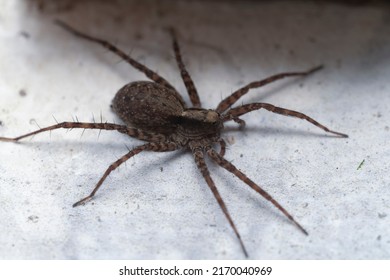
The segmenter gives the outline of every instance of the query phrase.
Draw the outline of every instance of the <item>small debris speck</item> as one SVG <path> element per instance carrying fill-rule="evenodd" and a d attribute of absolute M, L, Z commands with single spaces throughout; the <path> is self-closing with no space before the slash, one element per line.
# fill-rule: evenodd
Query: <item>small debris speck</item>
<path fill-rule="evenodd" d="M 357 168 L 357 170 L 361 169 L 365 161 L 365 159 L 363 159 Z"/>
<path fill-rule="evenodd" d="M 37 223 L 39 219 L 39 217 L 35 215 L 32 215 L 28 217 L 28 221 L 30 222 Z"/>
<path fill-rule="evenodd" d="M 23 37 L 27 39 L 30 38 L 30 34 L 26 31 L 21 31 L 19 34 Z"/>
<path fill-rule="evenodd" d="M 22 90 L 19 90 L 19 94 L 21 97 L 25 97 L 27 94 L 27 93 L 24 89 L 20 89 Z"/>
<path fill-rule="evenodd" d="M 386 213 L 378 213 L 378 217 L 380 218 L 384 218 L 388 216 L 387 215 Z"/>

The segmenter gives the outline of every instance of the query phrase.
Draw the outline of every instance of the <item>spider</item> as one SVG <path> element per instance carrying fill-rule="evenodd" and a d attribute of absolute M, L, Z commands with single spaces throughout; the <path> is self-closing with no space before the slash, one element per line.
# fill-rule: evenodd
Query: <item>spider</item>
<path fill-rule="evenodd" d="M 7 141 L 16 142 L 22 139 L 36 134 L 61 128 L 71 129 L 75 128 L 109 130 L 114 130 L 127 135 L 147 142 L 132 149 L 109 166 L 92 191 L 88 196 L 73 204 L 74 207 L 81 205 L 92 199 L 110 173 L 132 157 L 144 151 L 167 152 L 182 149 L 190 150 L 193 155 L 195 162 L 236 236 L 244 255 L 248 257 L 247 250 L 223 200 L 211 176 L 205 161 L 206 155 L 219 166 L 230 172 L 271 203 L 285 215 L 298 229 L 308 236 L 307 231 L 269 194 L 225 158 L 226 143 L 221 136 L 225 122 L 234 121 L 242 127 L 246 124 L 240 117 L 255 110 L 264 109 L 282 115 L 296 117 L 307 121 L 327 132 L 342 137 L 349 137 L 345 134 L 331 130 L 305 114 L 266 103 L 251 103 L 231 108 L 238 100 L 252 89 L 258 88 L 270 83 L 287 77 L 298 76 L 305 76 L 320 70 L 322 66 L 316 67 L 307 71 L 279 73 L 262 80 L 252 82 L 240 88 L 221 101 L 215 109 L 205 109 L 201 107 L 201 102 L 195 86 L 183 62 L 176 34 L 173 28 L 169 29 L 172 41 L 175 58 L 190 99 L 192 107 L 187 106 L 181 96 L 169 82 L 161 76 L 144 65 L 138 62 L 109 42 L 83 33 L 60 21 L 56 21 L 59 26 L 76 36 L 101 45 L 126 61 L 133 67 L 146 75 L 151 81 L 141 81 L 131 82 L 122 87 L 115 95 L 111 106 L 114 111 L 124 123 L 123 125 L 113 123 L 62 122 L 14 138 L 0 137 L 0 141 Z M 212 147 L 217 144 L 221 147 L 219 153 Z"/>

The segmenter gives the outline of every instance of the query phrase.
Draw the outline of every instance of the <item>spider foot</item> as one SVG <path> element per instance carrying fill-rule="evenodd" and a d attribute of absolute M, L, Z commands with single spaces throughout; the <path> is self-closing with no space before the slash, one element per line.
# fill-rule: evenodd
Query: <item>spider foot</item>
<path fill-rule="evenodd" d="M 246 124 L 247 123 L 243 120 L 237 117 L 236 117 L 232 119 L 234 120 L 233 121 L 239 124 L 239 129 L 242 130 L 245 128 Z"/>
<path fill-rule="evenodd" d="M 296 226 L 301 230 L 301 232 L 307 236 L 309 235 L 307 231 L 298 223 L 294 220 L 295 221 L 293 221 Z"/>
<path fill-rule="evenodd" d="M 348 138 L 350 137 L 346 134 L 334 131 L 329 131 L 329 132 L 334 134 L 342 138 Z"/>
<path fill-rule="evenodd" d="M 311 74 L 324 68 L 324 65 L 320 65 L 316 67 L 315 67 L 307 72 L 306 74 L 309 75 L 307 74 Z"/>
<path fill-rule="evenodd" d="M 85 203 L 86 203 L 92 199 L 92 196 L 88 196 L 84 198 L 77 202 L 72 205 L 72 207 L 76 207 L 81 205 L 85 205 Z"/>
<path fill-rule="evenodd" d="M 14 138 L 0 137 L 0 141 L 7 142 L 17 142 L 17 139 Z"/>

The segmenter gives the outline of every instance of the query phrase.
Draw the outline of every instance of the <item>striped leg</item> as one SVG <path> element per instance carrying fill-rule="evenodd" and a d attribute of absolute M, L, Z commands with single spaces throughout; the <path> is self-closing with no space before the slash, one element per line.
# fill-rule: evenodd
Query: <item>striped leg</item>
<path fill-rule="evenodd" d="M 287 77 L 296 76 L 303 76 L 308 75 L 323 68 L 323 66 L 318 66 L 308 71 L 302 72 L 290 72 L 277 74 L 267 78 L 263 80 L 252 82 L 245 86 L 232 93 L 232 94 L 221 101 L 216 110 L 217 112 L 221 113 L 225 111 L 230 107 L 240 98 L 247 93 L 251 89 L 258 88 L 273 82 Z"/>
<path fill-rule="evenodd" d="M 0 141 L 15 142 L 27 137 L 35 135 L 40 133 L 57 129 L 62 128 L 68 129 L 79 128 L 88 129 L 111 130 L 115 130 L 121 133 L 123 133 L 135 138 L 146 141 L 156 142 L 160 142 L 165 141 L 166 137 L 161 134 L 154 134 L 145 132 L 141 130 L 127 127 L 127 126 L 110 123 L 94 123 L 72 122 L 64 122 L 54 125 L 50 126 L 13 138 L 4 137 L 0 137 Z"/>
<path fill-rule="evenodd" d="M 128 55 L 107 41 L 93 37 L 89 35 L 82 33 L 71 27 L 65 23 L 57 20 L 56 23 L 63 28 L 74 35 L 87 40 L 97 43 L 101 45 L 108 50 L 114 53 L 126 61 L 135 68 L 146 75 L 150 79 L 157 83 L 162 85 L 168 88 L 175 90 L 172 85 L 162 77 L 155 72 L 149 69 L 149 68 L 133 59 Z"/>
<path fill-rule="evenodd" d="M 229 223 L 236 235 L 238 239 L 245 256 L 248 257 L 248 254 L 240 235 L 231 217 L 225 204 L 210 175 L 209 171 L 205 162 L 203 152 L 200 150 L 193 150 L 193 154 L 198 168 L 201 172 L 218 203 Z"/>
<path fill-rule="evenodd" d="M 228 161 L 222 157 L 214 150 L 211 149 L 207 151 L 209 156 L 219 165 L 236 176 L 237 177 L 270 202 L 284 214 L 289 219 L 306 235 L 308 235 L 307 231 L 297 222 L 295 220 L 285 209 L 264 190 L 259 186 L 251 180 L 243 173 L 232 164 Z"/>
<path fill-rule="evenodd" d="M 302 113 L 295 111 L 275 106 L 271 104 L 265 103 L 251 103 L 234 108 L 229 110 L 223 117 L 223 121 L 225 122 L 230 120 L 234 120 L 238 117 L 252 111 L 261 109 L 265 109 L 274 113 L 280 114 L 282 115 L 296 117 L 305 120 L 322 129 L 327 132 L 343 137 L 349 137 L 346 134 L 330 130 L 326 127 L 310 117 Z"/>
<path fill-rule="evenodd" d="M 181 54 L 178 42 L 177 41 L 176 34 L 173 28 L 171 29 L 170 30 L 171 34 L 173 43 L 173 47 L 177 63 L 180 70 L 180 73 L 185 85 L 191 101 L 193 107 L 200 108 L 201 104 L 200 99 L 193 81 L 188 73 L 182 60 Z"/>
<path fill-rule="evenodd" d="M 131 150 L 126 154 L 110 165 L 98 182 L 92 192 L 87 196 L 74 204 L 73 203 L 73 207 L 75 207 L 84 204 L 88 201 L 91 200 L 107 177 L 110 173 L 130 158 L 143 151 L 147 151 L 164 152 L 177 150 L 179 147 L 176 143 L 167 142 L 165 143 L 148 143 L 137 147 Z"/>

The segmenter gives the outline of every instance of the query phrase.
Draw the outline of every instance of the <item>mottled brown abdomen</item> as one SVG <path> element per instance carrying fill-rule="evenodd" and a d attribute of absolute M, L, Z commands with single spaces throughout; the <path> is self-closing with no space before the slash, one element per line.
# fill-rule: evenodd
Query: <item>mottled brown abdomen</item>
<path fill-rule="evenodd" d="M 180 95 L 175 91 L 153 82 L 141 81 L 137 82 L 133 82 L 126 85 L 118 91 L 112 102 L 112 107 L 114 111 L 123 121 L 126 125 L 146 131 L 155 132 L 166 134 L 170 133 L 176 129 L 176 124 L 171 121 L 181 115 L 185 108 L 185 104 Z"/>

